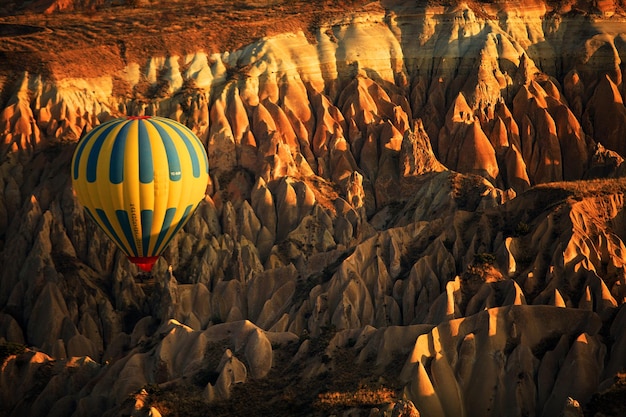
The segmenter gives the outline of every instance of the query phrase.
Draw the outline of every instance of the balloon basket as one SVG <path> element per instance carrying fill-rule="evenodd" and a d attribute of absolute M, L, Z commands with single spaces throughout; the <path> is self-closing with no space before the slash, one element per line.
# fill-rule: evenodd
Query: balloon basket
<path fill-rule="evenodd" d="M 131 262 L 135 264 L 143 271 L 147 273 L 150 273 L 154 265 L 158 259 L 160 257 L 156 256 L 151 256 L 153 257 L 128 257 Z"/>

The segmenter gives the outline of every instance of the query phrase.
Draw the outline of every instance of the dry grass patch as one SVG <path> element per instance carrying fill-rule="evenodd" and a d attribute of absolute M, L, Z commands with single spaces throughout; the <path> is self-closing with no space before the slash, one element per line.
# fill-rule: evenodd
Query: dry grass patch
<path fill-rule="evenodd" d="M 396 393 L 391 389 L 384 387 L 362 387 L 355 391 L 345 392 L 327 392 L 319 394 L 315 404 L 317 408 L 326 409 L 349 408 L 374 407 L 395 402 L 397 399 Z"/>

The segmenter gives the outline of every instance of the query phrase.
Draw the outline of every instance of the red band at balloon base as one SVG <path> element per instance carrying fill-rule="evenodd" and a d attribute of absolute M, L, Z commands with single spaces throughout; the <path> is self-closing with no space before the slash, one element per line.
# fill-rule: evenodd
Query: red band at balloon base
<path fill-rule="evenodd" d="M 128 258 L 131 262 L 135 264 L 142 270 L 146 272 L 150 272 L 156 261 L 158 260 L 159 256 L 143 257 L 133 257 L 129 256 Z"/>

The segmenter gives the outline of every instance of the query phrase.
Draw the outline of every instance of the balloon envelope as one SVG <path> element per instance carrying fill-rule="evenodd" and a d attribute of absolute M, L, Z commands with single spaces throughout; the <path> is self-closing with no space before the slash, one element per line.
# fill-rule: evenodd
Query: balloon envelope
<path fill-rule="evenodd" d="M 204 196 L 208 180 L 208 158 L 203 145 L 193 132 L 183 125 L 168 118 L 143 116 L 118 118 L 104 123 L 91 130 L 78 144 L 73 156 L 72 169 L 73 186 L 79 201 L 99 226 L 133 262 L 146 271 L 150 270 L 173 236 L 188 220 Z"/>

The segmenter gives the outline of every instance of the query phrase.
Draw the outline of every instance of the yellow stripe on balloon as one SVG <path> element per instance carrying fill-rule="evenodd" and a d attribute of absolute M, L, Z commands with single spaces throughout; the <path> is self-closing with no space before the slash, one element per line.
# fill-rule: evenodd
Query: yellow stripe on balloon
<path fill-rule="evenodd" d="M 150 144 L 152 147 L 152 155 L 154 162 L 154 178 L 150 186 L 153 192 L 150 192 L 151 202 L 146 204 L 145 208 L 152 207 L 152 223 L 150 227 L 150 245 L 146 252 L 150 254 L 156 253 L 156 236 L 158 236 L 161 229 L 167 208 L 167 202 L 158 197 L 169 194 L 169 179 L 167 165 L 168 167 L 167 157 L 163 143 L 159 137 L 159 133 L 152 123 L 146 123 L 146 128 L 150 137 Z M 146 184 L 145 189 L 149 188 Z"/>
<path fill-rule="evenodd" d="M 136 252 L 139 256 L 143 256 L 143 250 L 141 238 L 141 223 L 140 219 L 141 201 L 141 188 L 139 178 L 139 162 L 138 129 L 138 120 L 128 121 L 130 125 L 125 145 L 124 154 L 124 177 L 123 182 L 124 198 L 122 208 L 126 213 L 128 217 L 133 238 L 131 245 L 134 245 Z"/>

